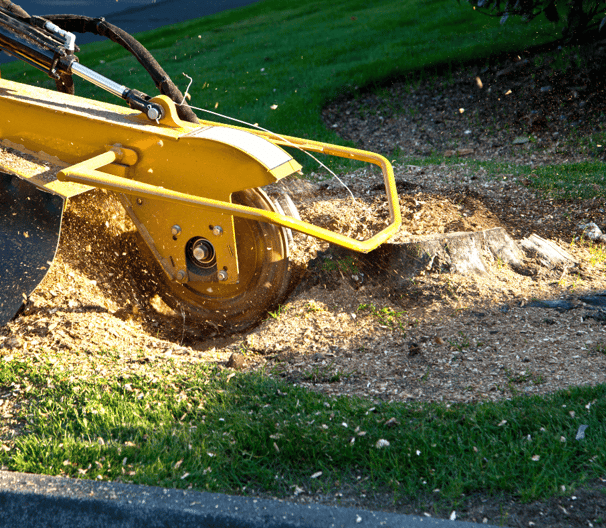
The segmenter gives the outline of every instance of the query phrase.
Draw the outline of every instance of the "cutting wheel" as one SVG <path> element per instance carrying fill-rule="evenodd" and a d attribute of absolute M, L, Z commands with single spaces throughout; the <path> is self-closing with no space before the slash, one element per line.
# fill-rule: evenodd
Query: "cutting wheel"
<path fill-rule="evenodd" d="M 172 281 L 162 272 L 157 264 L 158 292 L 167 304 L 179 313 L 203 323 L 207 323 L 231 331 L 243 330 L 258 322 L 266 311 L 283 299 L 290 284 L 287 237 L 284 229 L 278 226 L 246 219 L 235 217 L 234 222 L 239 263 L 240 279 L 238 284 L 226 285 L 219 282 L 191 282 L 184 284 Z M 249 189 L 232 194 L 232 202 L 239 204 L 276 212 L 275 206 L 266 194 L 259 189 Z M 140 247 L 145 249 L 146 245 L 141 241 Z M 149 253 L 148 260 L 155 262 Z"/>

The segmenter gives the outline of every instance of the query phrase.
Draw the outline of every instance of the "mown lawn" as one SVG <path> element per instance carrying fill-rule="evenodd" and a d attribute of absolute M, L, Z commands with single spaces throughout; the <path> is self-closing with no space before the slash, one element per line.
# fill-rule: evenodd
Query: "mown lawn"
<path fill-rule="evenodd" d="M 44 350 L 35 358 L 18 357 L 0 362 L 0 391 L 22 401 L 21 417 L 25 426 L 18 437 L 3 439 L 0 463 L 10 470 L 106 479 L 236 493 L 252 489 L 287 496 L 295 490 L 337 490 L 346 485 L 362 492 L 387 489 L 397 496 L 414 497 L 438 489 L 449 501 L 473 491 L 510 492 L 526 500 L 548 496 L 604 473 L 606 457 L 601 447 L 606 440 L 604 387 L 571 390 L 541 398 L 521 398 L 506 402 L 477 405 L 421 405 L 376 403 L 346 398 L 332 400 L 271 379 L 261 373 L 229 375 L 203 366 L 184 373 L 161 364 L 149 377 L 97 378 L 82 376 L 66 363 L 62 371 Z M 264 126 L 277 132 L 335 142 L 340 140 L 323 125 L 320 113 L 324 104 L 336 96 L 352 96 L 406 73 L 455 65 L 549 41 L 554 35 L 552 25 L 538 19 L 530 24 L 511 20 L 503 27 L 495 19 L 474 15 L 467 4 L 450 0 L 304 1 L 266 0 L 256 5 L 138 35 L 184 91 L 188 82 L 183 73 L 192 77 L 192 104 Z M 82 63 L 125 85 L 154 93 L 144 71 L 114 43 L 99 43 L 85 46 L 79 55 Z M 13 63 L 2 67 L 2 77 L 53 86 L 53 82 L 24 65 Z M 113 99 L 81 81 L 76 84 L 79 95 Z M 106 350 L 97 361 L 120 361 L 115 352 Z M 586 440 L 574 440 L 581 425 L 588 425 Z M 545 168 L 556 189 L 564 179 Z M 601 167 L 590 166 L 584 173 L 599 173 Z"/>
<path fill-rule="evenodd" d="M 545 397 L 522 397 L 501 403 L 465 404 L 391 404 L 346 397 L 331 399 L 269 378 L 262 373 L 238 374 L 208 366 L 189 367 L 162 361 L 144 374 L 109 377 L 91 375 L 121 360 L 119 352 L 107 351 L 94 355 L 76 351 L 77 361 L 45 352 L 0 363 L 0 386 L 21 401 L 24 430 L 0 451 L 0 463 L 9 470 L 95 479 L 119 480 L 145 484 L 235 493 L 260 492 L 289 496 L 298 491 L 327 493 L 352 488 L 362 493 L 389 492 L 395 499 L 434 493 L 437 499 L 455 502 L 462 494 L 507 492 L 526 501 L 553 495 L 603 474 L 606 468 L 605 387 L 573 389 Z M 581 427 L 585 438 L 577 439 Z"/>

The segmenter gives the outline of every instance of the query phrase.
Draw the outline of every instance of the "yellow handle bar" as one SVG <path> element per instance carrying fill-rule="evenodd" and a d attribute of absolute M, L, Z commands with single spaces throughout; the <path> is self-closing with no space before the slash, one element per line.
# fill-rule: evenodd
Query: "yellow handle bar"
<path fill-rule="evenodd" d="M 188 194 L 102 172 L 97 170 L 116 161 L 128 165 L 135 165 L 138 155 L 132 150 L 121 147 L 113 147 L 109 151 L 62 170 L 57 175 L 58 180 L 78 183 L 145 198 L 150 198 L 204 208 L 213 211 L 278 225 L 303 233 L 358 252 L 367 253 L 373 250 L 386 241 L 401 228 L 401 216 L 397 191 L 392 166 L 383 156 L 365 151 L 313 141 L 309 141 L 287 136 L 277 137 L 270 133 L 254 132 L 278 144 L 327 154 L 372 163 L 380 167 L 383 174 L 390 214 L 390 223 L 387 227 L 368 239 L 360 241 L 285 215 L 265 210 Z"/>

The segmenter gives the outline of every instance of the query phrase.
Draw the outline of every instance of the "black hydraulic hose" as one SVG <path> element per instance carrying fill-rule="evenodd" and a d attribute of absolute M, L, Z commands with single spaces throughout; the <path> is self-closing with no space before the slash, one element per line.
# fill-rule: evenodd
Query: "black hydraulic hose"
<path fill-rule="evenodd" d="M 101 18 L 93 18 L 75 15 L 48 15 L 41 18 L 55 24 L 62 29 L 69 32 L 87 33 L 88 32 L 108 38 L 126 49 L 133 54 L 150 75 L 160 93 L 166 95 L 177 104 L 177 111 L 180 118 L 193 123 L 199 123 L 198 118 L 189 106 L 185 104 L 183 95 L 167 74 L 144 46 L 128 33 Z M 33 19 L 24 9 L 8 0 L 0 0 L 0 7 L 26 23 L 32 23 Z M 74 87 L 71 75 L 61 72 L 57 72 L 56 84 L 59 91 L 74 94 Z"/>
<path fill-rule="evenodd" d="M 177 111 L 180 118 L 187 122 L 199 123 L 198 118 L 190 107 L 184 103 L 184 96 L 160 65 L 146 48 L 127 32 L 101 18 L 94 18 L 77 15 L 44 15 L 43 18 L 55 24 L 65 31 L 81 33 L 91 33 L 105 37 L 122 46 L 133 55 L 151 76 L 158 90 L 178 104 Z M 1 3 L 8 0 L 0 0 Z"/>
<path fill-rule="evenodd" d="M 46 73 L 57 81 L 60 91 L 66 91 L 69 86 L 67 79 L 71 79 L 71 67 L 76 60 L 75 56 L 62 50 L 60 42 L 52 39 L 48 34 L 41 31 L 29 22 L 33 19 L 24 19 L 10 12 L 4 8 L 0 7 L 0 49 Z M 59 84 L 64 77 L 67 82 Z"/>

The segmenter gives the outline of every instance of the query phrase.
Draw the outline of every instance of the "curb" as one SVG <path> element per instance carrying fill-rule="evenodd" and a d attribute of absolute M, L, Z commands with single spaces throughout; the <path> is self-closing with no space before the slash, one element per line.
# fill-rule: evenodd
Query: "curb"
<path fill-rule="evenodd" d="M 486 525 L 349 508 L 296 504 L 275 500 L 259 499 L 211 493 L 118 483 L 95 481 L 0 471 L 0 528 L 64 528 L 77 526 L 81 528 L 154 528 L 158 527 L 185 528 L 362 528 L 415 528 L 446 527 L 471 528 Z"/>

